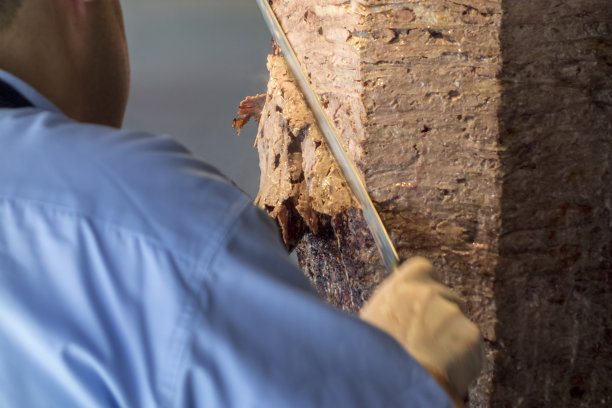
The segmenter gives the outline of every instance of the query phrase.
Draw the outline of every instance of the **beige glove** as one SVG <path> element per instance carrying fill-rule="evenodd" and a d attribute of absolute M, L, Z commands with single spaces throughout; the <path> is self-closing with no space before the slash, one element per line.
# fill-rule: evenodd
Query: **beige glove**
<path fill-rule="evenodd" d="M 431 263 L 424 258 L 416 257 L 406 262 L 378 288 L 360 313 L 360 317 L 390 334 L 442 385 L 457 404 L 465 398 L 469 384 L 476 378 L 481 369 L 484 358 L 482 338 L 478 328 L 462 313 L 463 301 L 445 286 L 437 282 Z"/>

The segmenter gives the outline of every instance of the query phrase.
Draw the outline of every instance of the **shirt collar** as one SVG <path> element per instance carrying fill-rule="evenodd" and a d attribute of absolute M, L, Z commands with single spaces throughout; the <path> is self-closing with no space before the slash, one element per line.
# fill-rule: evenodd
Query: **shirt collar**
<path fill-rule="evenodd" d="M 0 79 L 12 87 L 36 107 L 40 109 L 57 113 L 62 113 L 60 109 L 58 108 L 46 98 L 28 84 L 12 74 L 0 69 Z"/>

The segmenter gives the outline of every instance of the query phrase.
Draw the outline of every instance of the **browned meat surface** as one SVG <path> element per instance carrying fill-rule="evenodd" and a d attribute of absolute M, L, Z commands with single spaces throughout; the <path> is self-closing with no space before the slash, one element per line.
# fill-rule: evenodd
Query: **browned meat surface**
<path fill-rule="evenodd" d="M 467 1 L 275 0 L 273 6 L 348 152 L 361 171 L 369 191 L 402 257 L 420 254 L 432 260 L 443 275 L 444 281 L 466 298 L 470 317 L 480 326 L 488 346 L 488 366 L 471 393 L 471 407 L 519 406 L 600 407 L 612 405 L 612 254 L 612 8 L 607 0 L 578 0 L 574 2 L 478 0 Z M 272 54 L 267 62 L 271 74 L 257 138 L 262 176 L 257 203 L 279 220 L 288 248 L 296 247 L 303 270 L 329 302 L 352 312 L 359 308 L 385 273 L 358 207 L 347 188 L 281 58 Z"/>

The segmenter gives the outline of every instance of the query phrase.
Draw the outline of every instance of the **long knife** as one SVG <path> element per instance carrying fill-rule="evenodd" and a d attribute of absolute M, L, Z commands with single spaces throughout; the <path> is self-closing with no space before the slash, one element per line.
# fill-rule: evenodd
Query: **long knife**
<path fill-rule="evenodd" d="M 377 211 L 355 166 L 344 150 L 335 130 L 306 76 L 300 63 L 268 0 L 256 0 L 269 29 L 280 48 L 297 84 L 314 116 L 318 126 L 328 145 L 347 182 L 362 208 L 363 215 L 370 230 L 383 260 L 387 273 L 391 274 L 399 264 L 399 257 L 387 231 Z"/>

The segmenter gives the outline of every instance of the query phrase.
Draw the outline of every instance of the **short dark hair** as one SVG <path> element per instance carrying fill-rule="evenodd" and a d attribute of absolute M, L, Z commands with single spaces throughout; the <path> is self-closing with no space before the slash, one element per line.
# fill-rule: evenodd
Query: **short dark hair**
<path fill-rule="evenodd" d="M 22 3 L 22 0 L 0 0 L 0 30 L 8 27 L 12 21 Z"/>

